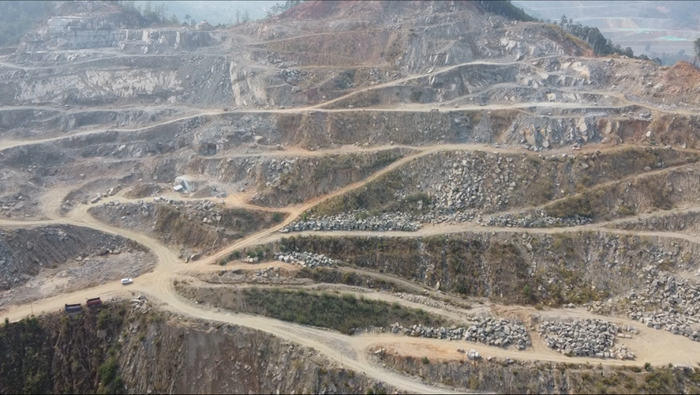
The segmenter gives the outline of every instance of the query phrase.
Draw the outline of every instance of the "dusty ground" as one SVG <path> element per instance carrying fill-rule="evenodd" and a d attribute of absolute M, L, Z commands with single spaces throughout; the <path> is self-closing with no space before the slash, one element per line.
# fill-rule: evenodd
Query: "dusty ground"
<path fill-rule="evenodd" d="M 118 85 L 100 91 L 86 85 L 78 99 L 90 111 L 64 103 L 61 86 L 76 75 L 101 81 L 106 65 L 99 60 L 54 65 L 61 73 L 44 93 L 33 89 L 30 83 L 46 77 L 46 65 L 8 59 L 0 63 L 0 79 L 25 81 L 3 112 L 32 110 L 29 117 L 44 128 L 31 134 L 32 122 L 19 122 L 16 114 L 8 115 L 0 135 L 0 167 L 3 179 L 2 194 L 11 195 L 32 183 L 31 202 L 22 206 L 14 195 L 0 216 L 0 226 L 26 228 L 57 224 L 81 226 L 136 241 L 158 258 L 154 265 L 145 252 L 93 257 L 42 270 L 23 285 L 0 295 L 5 315 L 13 320 L 89 298 L 144 293 L 162 309 L 181 315 L 251 327 L 315 349 L 333 361 L 406 391 L 441 394 L 444 390 L 380 367 L 367 356 L 369 348 L 383 347 L 398 354 L 441 360 L 463 359 L 456 347 L 474 348 L 484 356 L 569 363 L 573 359 L 548 348 L 531 328 L 533 347 L 522 351 L 471 344 L 379 334 L 349 335 L 195 304 L 176 292 L 172 281 L 188 281 L 199 287 L 247 287 L 252 285 L 297 288 L 352 294 L 421 309 L 458 321 L 476 312 L 529 321 L 532 316 L 603 317 L 580 308 L 536 310 L 530 307 L 503 306 L 485 299 L 463 298 L 396 276 L 348 266 L 339 270 L 397 283 L 408 292 L 398 293 L 292 278 L 300 267 L 279 262 L 247 263 L 232 253 L 264 247 L 289 235 L 278 231 L 330 199 L 347 196 L 436 153 L 458 151 L 473 153 L 522 154 L 526 160 L 578 155 L 616 154 L 629 146 L 670 146 L 689 155 L 700 154 L 694 121 L 700 113 L 696 107 L 697 71 L 684 65 L 669 69 L 630 59 L 604 59 L 581 56 L 590 50 L 550 39 L 542 25 L 507 22 L 496 16 L 476 17 L 472 9 L 427 11 L 412 3 L 388 25 L 378 16 L 395 13 L 374 3 L 357 10 L 328 8 L 315 3 L 299 15 L 216 33 L 233 37 L 220 44 L 192 49 L 192 53 L 143 54 L 113 53 L 108 66 L 130 64 L 143 75 L 122 74 L 110 80 L 137 79 L 151 90 L 142 97 Z M 254 210 L 269 217 L 274 210 L 284 215 L 280 221 L 261 222 L 238 240 L 223 242 L 208 256 L 191 260 L 181 252 L 184 242 L 165 241 L 152 231 L 152 218 L 127 227 L 116 213 L 103 222 L 88 211 L 112 200 L 135 206 L 159 196 L 199 205 L 213 188 L 225 190 L 225 196 L 210 199 L 223 209 Z M 624 223 L 670 214 L 665 208 L 650 203 L 623 218 L 604 218 L 592 224 L 555 228 L 490 227 L 474 222 L 429 224 L 415 232 L 313 231 L 299 233 L 330 238 L 347 236 L 408 237 L 495 232 L 549 235 L 582 231 L 604 231 L 612 234 L 651 236 L 699 245 L 697 234 L 664 225 L 645 230 Z M 680 363 L 694 365 L 700 362 L 700 344 L 666 331 L 655 330 L 621 316 L 608 319 L 640 328 L 640 335 L 620 341 L 638 355 L 634 362 L 579 358 L 575 361 L 615 365 Z M 622 192 L 605 201 L 614 205 L 624 197 L 624 184 L 667 175 L 694 165 L 679 165 L 671 168 L 625 169 L 624 177 L 603 183 L 617 185 Z M 698 182 L 688 176 L 663 179 L 678 191 L 672 210 L 689 212 L 700 208 L 692 193 Z M 349 28 L 334 36 L 335 21 L 372 25 L 376 32 L 371 37 Z M 179 175 L 197 182 L 198 192 L 180 194 L 171 189 Z M 445 40 L 462 34 L 460 30 L 485 32 L 476 41 Z M 298 192 L 297 201 L 280 197 L 279 184 Z M 255 272 L 278 267 L 279 280 L 264 278 Z M 151 107 L 147 100 L 157 91 L 170 101 Z M 571 187 L 570 199 L 602 186 Z M 259 196 L 272 196 L 279 208 L 262 207 Z M 120 112 L 105 118 L 91 113 L 99 109 Z M 117 280 L 128 275 L 136 282 L 125 288 Z M 399 148 L 402 154 L 388 159 L 379 155 Z M 155 75 L 149 62 L 169 66 Z M 674 93 L 652 87 L 663 81 Z M 85 125 L 70 125 L 80 112 Z M 637 195 L 649 200 L 649 190 L 641 188 Z M 539 204 L 517 208 L 526 211 L 544 207 Z M 176 231 L 196 229 L 184 223 Z M 553 176 L 535 172 L 533 179 Z M 217 275 L 218 270 L 239 272 Z"/>
<path fill-rule="evenodd" d="M 145 273 L 152 271 L 156 267 L 152 256 L 148 253 L 142 252 L 134 252 L 111 256 L 86 258 L 79 261 L 73 261 L 54 269 L 45 269 L 25 283 L 20 286 L 0 293 L 0 306 L 4 309 L 11 305 L 28 303 L 58 295 L 98 286 L 119 280 L 126 277 L 136 278 Z"/>

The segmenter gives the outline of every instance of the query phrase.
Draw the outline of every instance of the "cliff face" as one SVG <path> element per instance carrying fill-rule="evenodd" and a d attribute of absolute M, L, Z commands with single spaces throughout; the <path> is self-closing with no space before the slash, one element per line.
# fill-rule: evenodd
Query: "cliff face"
<path fill-rule="evenodd" d="M 597 393 L 635 394 L 644 393 L 698 393 L 700 381 L 700 369 L 681 366 L 643 369 L 639 367 L 608 367 L 570 363 L 566 364 L 544 363 L 510 362 L 503 360 L 455 361 L 445 362 L 422 361 L 416 358 L 406 357 L 386 351 L 381 353 L 379 358 L 388 366 L 399 371 L 417 376 L 434 383 L 441 383 L 458 388 L 467 388 L 473 391 L 485 391 L 498 393 L 531 394 L 574 394 Z"/>
<path fill-rule="evenodd" d="M 4 357 L 0 362 L 0 393 L 34 393 L 57 392 L 84 393 L 294 393 L 366 393 L 369 389 L 380 392 L 386 388 L 367 377 L 336 367 L 314 350 L 297 346 L 264 333 L 244 328 L 217 325 L 205 322 L 186 322 L 150 309 L 146 301 L 130 305 L 122 302 L 109 303 L 95 310 L 84 310 L 78 315 L 70 317 L 61 312 L 4 325 L 0 330 L 0 351 Z"/>
<path fill-rule="evenodd" d="M 212 45 L 215 41 L 208 31 L 193 31 L 179 27 L 157 28 L 144 28 L 146 22 L 138 12 L 127 7 L 121 7 L 98 1 L 84 1 L 77 6 L 67 2 L 59 6 L 55 11 L 56 15 L 51 17 L 36 30 L 25 35 L 16 52 L 16 59 L 22 61 L 44 59 L 51 51 L 59 51 L 104 48 L 112 48 L 131 53 L 135 52 L 144 53 L 162 52 L 171 49 L 189 49 Z M 79 55 L 72 54 L 64 61 L 74 61 Z M 57 57 L 51 60 L 61 60 Z"/>

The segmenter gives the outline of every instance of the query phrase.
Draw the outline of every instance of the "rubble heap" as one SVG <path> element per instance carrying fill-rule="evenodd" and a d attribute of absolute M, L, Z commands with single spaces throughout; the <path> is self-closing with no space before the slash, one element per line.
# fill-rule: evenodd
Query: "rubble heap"
<path fill-rule="evenodd" d="M 481 224 L 487 226 L 512 227 L 532 228 L 553 227 L 563 227 L 583 225 L 593 222 L 589 217 L 575 216 L 562 218 L 549 216 L 545 210 L 540 209 L 533 213 L 528 213 L 521 215 L 505 214 L 492 216 Z"/>
<path fill-rule="evenodd" d="M 421 226 L 419 222 L 414 222 L 413 217 L 407 214 L 399 213 L 385 213 L 375 217 L 369 217 L 361 219 L 358 212 L 352 212 L 302 221 L 294 222 L 281 230 L 283 233 L 305 231 L 351 231 L 355 230 L 366 231 L 417 231 Z"/>
<path fill-rule="evenodd" d="M 649 266 L 644 269 L 647 284 L 646 288 L 638 292 L 633 290 L 625 297 L 629 302 L 629 317 L 650 327 L 659 330 L 664 329 L 674 334 L 681 335 L 695 341 L 700 341 L 700 286 L 684 279 L 676 279 L 673 275 L 659 274 L 656 268 Z"/>
<path fill-rule="evenodd" d="M 328 266 L 337 265 L 341 261 L 334 260 L 325 256 L 326 255 L 304 252 L 292 252 L 288 253 L 276 253 L 273 259 L 287 263 L 299 264 L 304 267 L 314 268 L 321 266 Z"/>
<path fill-rule="evenodd" d="M 616 325 L 603 320 L 592 319 L 576 320 L 569 322 L 562 322 L 546 321 L 541 324 L 538 331 L 549 347 L 569 356 L 585 357 L 629 359 L 635 359 L 634 355 L 624 346 L 613 349 L 616 335 L 626 338 L 631 338 L 631 335 L 617 335 L 620 330 Z"/>
<path fill-rule="evenodd" d="M 531 345 L 529 334 L 523 324 L 518 322 L 514 322 L 504 319 L 489 317 L 484 318 L 474 317 L 473 325 L 466 327 L 440 327 L 438 328 L 419 325 L 414 325 L 410 327 L 404 327 L 397 323 L 391 326 L 390 331 L 395 334 L 400 334 L 408 336 L 444 339 L 453 340 L 462 340 L 476 342 L 499 347 L 507 347 L 511 345 L 517 346 L 518 350 L 522 350 Z"/>
<path fill-rule="evenodd" d="M 525 327 L 522 323 L 511 322 L 506 319 L 501 319 L 492 317 L 482 318 L 477 317 L 474 324 L 467 329 L 465 333 L 465 340 L 503 347 L 513 344 L 517 346 L 519 350 L 524 350 L 527 346 L 531 346 L 530 336 Z"/>

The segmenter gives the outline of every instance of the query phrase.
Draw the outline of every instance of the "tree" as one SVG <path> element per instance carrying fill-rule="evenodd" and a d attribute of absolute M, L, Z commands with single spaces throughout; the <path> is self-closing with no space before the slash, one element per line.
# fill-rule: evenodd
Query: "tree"
<path fill-rule="evenodd" d="M 240 24 L 241 20 L 240 21 L 241 16 L 240 14 L 240 10 L 236 9 L 235 16 L 235 24 L 238 25 Z"/>
<path fill-rule="evenodd" d="M 274 16 L 278 15 L 302 3 L 302 0 L 286 0 L 284 4 L 274 4 L 267 12 L 267 17 L 270 18 Z"/>
<path fill-rule="evenodd" d="M 142 14 L 146 17 L 149 17 L 153 12 L 153 10 L 150 2 L 147 2 L 144 7 L 143 12 Z"/>
<path fill-rule="evenodd" d="M 242 22 L 245 23 L 249 22 L 250 20 L 250 18 L 248 10 L 246 10 L 242 18 Z"/>
<path fill-rule="evenodd" d="M 158 22 L 163 23 L 165 22 L 166 18 L 166 13 L 167 7 L 165 4 L 161 3 L 161 4 L 156 5 L 154 10 L 155 12 L 155 16 Z"/>
<path fill-rule="evenodd" d="M 189 20 L 191 19 L 191 15 L 190 14 L 186 14 L 184 18 L 185 18 L 185 20 L 189 25 Z"/>
<path fill-rule="evenodd" d="M 700 38 L 699 38 L 694 41 L 694 51 L 695 53 L 694 64 L 697 64 L 700 59 Z"/>
<path fill-rule="evenodd" d="M 267 18 L 271 18 L 274 16 L 278 15 L 283 12 L 283 6 L 282 6 L 279 4 L 274 4 L 267 12 Z"/>
<path fill-rule="evenodd" d="M 562 15 L 560 23 L 562 27 L 566 25 L 567 25 L 567 21 L 568 21 L 567 17 L 564 15 Z"/>

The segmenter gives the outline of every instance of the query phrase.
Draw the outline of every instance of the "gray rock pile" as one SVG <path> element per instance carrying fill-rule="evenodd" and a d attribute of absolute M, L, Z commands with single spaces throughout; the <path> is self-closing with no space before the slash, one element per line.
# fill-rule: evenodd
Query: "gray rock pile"
<path fill-rule="evenodd" d="M 700 286 L 685 279 L 677 279 L 673 275 L 659 274 L 656 268 L 648 266 L 644 270 L 647 282 L 647 286 L 639 292 L 633 290 L 626 297 L 628 304 L 629 318 L 645 324 L 651 328 L 668 331 L 674 334 L 681 335 L 695 341 L 700 341 Z"/>
<path fill-rule="evenodd" d="M 421 227 L 420 223 L 413 221 L 411 215 L 400 213 L 385 213 L 379 216 L 363 218 L 358 216 L 358 212 L 345 213 L 327 217 L 323 217 L 316 219 L 307 219 L 307 221 L 302 221 L 294 222 L 281 230 L 282 233 L 305 231 L 351 231 L 355 230 L 366 231 L 417 231 Z"/>
<path fill-rule="evenodd" d="M 293 172 L 298 172 L 297 159 L 271 159 L 268 163 L 264 164 L 266 168 L 265 174 L 266 186 L 275 188 L 280 186 L 282 182 L 282 177 Z"/>
<path fill-rule="evenodd" d="M 19 193 L 14 195 L 8 195 L 0 197 L 0 213 L 8 217 L 32 217 L 36 215 L 41 211 L 37 209 L 39 203 L 30 196 L 24 196 Z"/>
<path fill-rule="evenodd" d="M 302 70 L 296 69 L 287 69 L 286 67 L 291 66 L 288 64 L 283 62 L 279 62 L 277 67 L 281 69 L 277 73 L 277 75 L 289 84 L 295 86 L 306 79 L 308 73 Z"/>
<path fill-rule="evenodd" d="M 569 356 L 584 357 L 630 359 L 635 359 L 634 355 L 624 347 L 614 348 L 615 339 L 621 329 L 614 324 L 599 319 L 587 319 L 585 320 L 576 320 L 569 322 L 560 322 L 546 321 L 541 324 L 538 331 L 549 347 Z M 621 335 L 625 338 L 632 338 L 628 335 Z"/>
<path fill-rule="evenodd" d="M 462 340 L 482 343 L 488 345 L 500 347 L 516 346 L 518 350 L 522 350 L 531 345 L 529 334 L 522 323 L 491 317 L 482 318 L 474 317 L 473 325 L 466 327 L 430 327 L 419 325 L 415 325 L 408 327 L 404 327 L 397 323 L 393 324 L 390 329 L 391 333 L 415 337 L 421 337 L 454 340 Z"/>
<path fill-rule="evenodd" d="M 421 184 L 421 189 L 431 195 L 430 211 L 439 215 L 452 215 L 458 212 L 467 212 L 474 209 L 498 209 L 507 205 L 509 200 L 508 195 L 513 193 L 519 182 L 515 170 L 517 165 L 513 157 L 494 154 L 487 154 L 482 158 L 467 152 L 456 152 L 454 158 L 443 162 L 441 168 L 431 168 L 424 175 L 424 180 Z"/>
<path fill-rule="evenodd" d="M 334 260 L 321 254 L 302 252 L 291 252 L 289 253 L 275 253 L 274 258 L 276 260 L 288 263 L 298 264 L 302 266 L 311 268 L 336 265 L 341 261 Z"/>
<path fill-rule="evenodd" d="M 465 340 L 477 342 L 495 346 L 506 347 L 510 345 L 516 345 L 519 350 L 524 350 L 527 346 L 531 346 L 530 336 L 525 327 L 522 323 L 512 322 L 508 320 L 491 317 L 481 318 L 475 317 L 475 324 L 466 329 Z"/>
<path fill-rule="evenodd" d="M 578 216 L 562 218 L 549 216 L 545 210 L 540 209 L 533 213 L 525 213 L 520 215 L 506 214 L 493 216 L 482 222 L 482 225 L 487 226 L 512 227 L 532 228 L 553 227 L 564 226 L 562 227 L 584 225 L 592 222 L 590 218 Z"/>
<path fill-rule="evenodd" d="M 421 223 L 426 223 L 435 224 L 455 222 L 468 222 L 472 221 L 476 218 L 478 214 L 476 210 L 466 210 L 464 211 L 457 212 L 446 214 L 434 214 L 430 213 L 417 216 L 414 217 L 414 221 Z"/>

